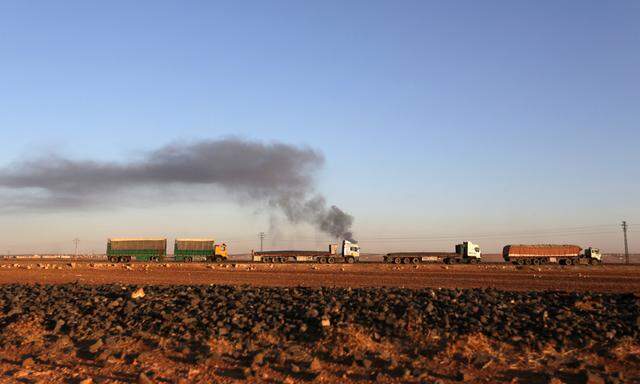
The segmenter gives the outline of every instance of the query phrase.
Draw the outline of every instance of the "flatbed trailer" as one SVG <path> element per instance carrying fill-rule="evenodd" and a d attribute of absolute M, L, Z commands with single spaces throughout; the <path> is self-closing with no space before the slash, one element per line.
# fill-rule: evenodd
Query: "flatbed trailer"
<path fill-rule="evenodd" d="M 406 264 L 432 263 L 443 262 L 446 264 L 463 263 L 473 264 L 481 261 L 478 259 L 466 259 L 455 253 L 437 252 L 397 252 L 395 253 L 388 253 L 383 258 L 385 263 Z"/>
<path fill-rule="evenodd" d="M 309 262 L 314 263 L 325 263 L 332 264 L 337 262 L 350 263 L 354 263 L 359 260 L 359 246 L 344 239 L 342 245 L 342 249 L 340 253 L 337 252 L 337 244 L 333 244 L 329 245 L 329 251 L 290 250 L 264 251 L 252 251 L 252 261 L 256 262 L 271 263 Z"/>
<path fill-rule="evenodd" d="M 385 263 L 406 264 L 412 263 L 413 264 L 433 262 L 443 262 L 446 264 L 462 263 L 467 264 L 475 264 L 481 262 L 481 254 L 480 247 L 468 241 L 466 241 L 455 246 L 456 252 L 398 252 L 388 253 L 382 257 Z"/>

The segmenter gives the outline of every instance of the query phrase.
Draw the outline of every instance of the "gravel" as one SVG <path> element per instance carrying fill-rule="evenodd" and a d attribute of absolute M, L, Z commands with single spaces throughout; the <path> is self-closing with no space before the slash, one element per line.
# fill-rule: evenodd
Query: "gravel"
<path fill-rule="evenodd" d="M 241 366 L 240 375 L 250 377 L 263 367 L 274 365 L 285 366 L 293 374 L 312 380 L 326 364 L 322 354 L 307 354 L 316 343 L 333 340 L 337 343 L 336 333 L 349 327 L 361 329 L 376 342 L 388 341 L 404 345 L 412 357 L 432 353 L 415 341 L 416 335 L 437 334 L 446 346 L 465 336 L 481 334 L 493 341 L 505 343 L 514 347 L 540 351 L 550 345 L 558 349 L 587 348 L 606 351 L 624 338 L 637 342 L 640 337 L 640 299 L 634 294 L 544 292 L 509 292 L 487 289 L 427 289 L 413 290 L 394 288 L 271 288 L 240 286 L 133 286 L 110 285 L 90 286 L 67 284 L 63 285 L 0 285 L 0 329 L 28 319 L 37 319 L 55 342 L 69 340 L 78 358 L 100 361 L 121 353 L 111 348 L 119 338 L 135 338 L 155 347 L 173 351 L 190 363 L 217 356 L 220 352 L 212 348 L 211 339 L 224 340 L 241 347 L 225 354 Z M 388 373 L 403 377 L 419 375 L 421 369 L 399 361 L 397 356 L 380 356 L 336 345 L 341 360 L 377 374 Z M 491 363 L 493 356 L 480 352 L 470 358 L 460 357 L 478 370 Z M 20 343 L 3 333 L 0 344 Z M 586 370 L 591 382 L 596 382 L 599 376 Z M 138 382 L 148 382 L 147 374 L 140 374 Z M 578 361 L 573 368 L 583 369 L 585 365 Z M 337 353 L 330 346 L 324 354 Z"/>
<path fill-rule="evenodd" d="M 492 290 L 439 290 L 300 288 L 259 288 L 224 286 L 179 286 L 171 287 L 149 286 L 141 287 L 110 285 L 92 286 L 71 285 L 9 285 L 0 287 L 1 327 L 31 314 L 46 320 L 47 329 L 67 334 L 77 340 L 93 339 L 110 335 L 132 335 L 140 331 L 148 332 L 167 337 L 178 335 L 180 341 L 198 344 L 214 335 L 223 335 L 227 338 L 239 341 L 248 339 L 257 329 L 273 332 L 285 339 L 313 341 L 323 337 L 333 328 L 355 323 L 381 336 L 405 337 L 409 328 L 420 333 L 435 329 L 450 337 L 480 332 L 500 341 L 533 346 L 553 341 L 568 347 L 580 347 L 592 343 L 605 343 L 624 336 L 638 338 L 640 321 L 639 299 L 633 294 L 595 294 L 552 292 L 515 293 Z"/>

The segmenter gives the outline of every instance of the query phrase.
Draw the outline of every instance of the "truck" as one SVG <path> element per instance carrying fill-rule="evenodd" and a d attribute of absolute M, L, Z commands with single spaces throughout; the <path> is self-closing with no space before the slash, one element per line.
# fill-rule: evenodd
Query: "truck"
<path fill-rule="evenodd" d="M 536 265 L 552 263 L 557 263 L 561 265 L 577 265 L 584 264 L 594 265 L 602 263 L 602 256 L 598 248 L 589 247 L 583 250 L 580 246 L 574 245 L 538 244 L 529 245 L 521 244 L 515 245 L 506 245 L 503 249 L 503 257 L 506 262 L 510 262 L 517 265 Z"/>
<path fill-rule="evenodd" d="M 166 248 L 167 242 L 166 238 L 126 238 L 114 239 L 116 238 L 107 240 L 107 259 L 111 262 L 131 262 L 132 260 L 141 261 L 163 261 L 166 256 Z"/>
<path fill-rule="evenodd" d="M 383 256 L 384 263 L 407 264 L 411 263 L 414 264 L 429 262 L 443 262 L 447 264 L 461 263 L 470 264 L 481 263 L 481 251 L 479 246 L 469 241 L 465 241 L 455 246 L 455 252 L 451 253 L 447 252 L 400 252 L 388 253 Z"/>
<path fill-rule="evenodd" d="M 220 262 L 228 260 L 228 253 L 226 244 L 216 244 L 214 239 L 176 239 L 174 246 L 174 261 L 183 262 L 203 261 L 212 262 Z"/>
<path fill-rule="evenodd" d="M 270 251 L 252 251 L 252 262 L 275 263 L 298 262 L 304 262 L 325 263 L 332 264 L 336 262 L 342 262 L 352 264 L 359 260 L 360 252 L 360 248 L 358 244 L 344 239 L 341 244 L 342 248 L 338 253 L 338 244 L 330 244 L 328 251 L 310 251 L 292 250 Z"/>

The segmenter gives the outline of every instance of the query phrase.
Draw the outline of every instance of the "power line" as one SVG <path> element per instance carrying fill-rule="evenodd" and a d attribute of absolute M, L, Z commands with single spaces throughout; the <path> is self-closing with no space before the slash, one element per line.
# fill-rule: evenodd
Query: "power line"
<path fill-rule="evenodd" d="M 493 233 L 478 234 L 461 232 L 460 234 L 452 235 L 418 236 L 390 236 L 382 235 L 378 236 L 374 235 L 370 235 L 365 237 L 359 237 L 359 241 L 393 241 L 416 240 L 444 240 L 459 239 L 460 237 L 485 238 L 494 238 L 535 236 L 578 235 L 611 234 L 619 232 L 617 230 L 599 231 L 577 231 L 549 231 L 527 232 L 515 232 Z M 316 238 L 296 237 L 295 240 L 302 241 L 316 241 Z"/>

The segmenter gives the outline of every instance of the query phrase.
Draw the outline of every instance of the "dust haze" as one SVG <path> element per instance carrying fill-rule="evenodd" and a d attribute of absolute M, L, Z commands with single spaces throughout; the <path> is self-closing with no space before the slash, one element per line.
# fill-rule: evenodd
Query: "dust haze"
<path fill-rule="evenodd" d="M 161 190 L 177 186 L 187 191 L 193 186 L 194 192 L 203 186 L 214 186 L 226 191 L 229 196 L 235 200 L 263 203 L 283 213 L 287 220 L 294 223 L 305 222 L 333 237 L 353 240 L 351 229 L 353 217 L 339 208 L 328 204 L 323 196 L 316 190 L 315 175 L 324 165 L 324 156 L 313 148 L 279 143 L 264 143 L 233 138 L 218 140 L 206 140 L 195 142 L 176 142 L 142 154 L 138 157 L 120 162 L 72 159 L 59 154 L 21 159 L 0 169 L 0 210 L 5 211 L 42 211 L 91 208 L 108 204 L 114 194 L 126 195 L 130 191 L 137 188 L 150 188 Z"/>

